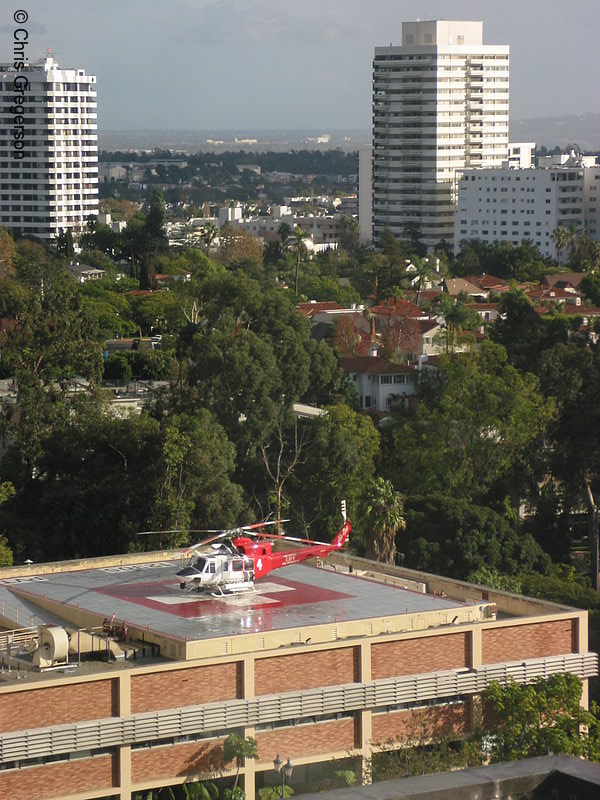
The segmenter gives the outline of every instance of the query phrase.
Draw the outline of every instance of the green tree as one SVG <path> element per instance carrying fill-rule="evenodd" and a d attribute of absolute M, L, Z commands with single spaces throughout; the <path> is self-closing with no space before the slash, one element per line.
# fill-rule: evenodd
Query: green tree
<path fill-rule="evenodd" d="M 452 352 L 457 345 L 465 344 L 470 338 L 464 332 L 476 330 L 480 324 L 479 314 L 469 308 L 465 297 L 459 297 L 455 299 L 444 293 L 440 293 L 434 304 L 434 308 L 443 315 L 444 320 L 443 327 L 444 331 L 443 336 L 446 353 Z"/>
<path fill-rule="evenodd" d="M 346 498 L 352 516 L 362 517 L 361 505 L 370 479 L 374 475 L 375 461 L 379 446 L 379 434 L 370 418 L 364 416 L 342 403 L 326 408 L 326 414 L 308 423 L 304 457 L 298 465 L 288 485 L 292 515 L 310 537 L 321 541 L 330 532 L 339 529 L 339 501 Z"/>
<path fill-rule="evenodd" d="M 121 238 L 119 234 L 113 232 L 111 227 L 92 219 L 88 224 L 88 231 L 81 236 L 81 246 L 86 249 L 92 251 L 98 251 L 108 256 L 114 256 L 121 250 Z"/>
<path fill-rule="evenodd" d="M 451 576 L 463 580 L 483 569 L 495 571 L 503 575 L 512 576 L 531 571 L 547 572 L 550 567 L 550 559 L 531 535 L 517 530 L 514 520 L 487 507 L 462 499 L 430 492 L 427 496 L 408 496 L 405 501 L 406 530 L 403 535 L 404 563 L 414 569 Z"/>
<path fill-rule="evenodd" d="M 258 758 L 258 747 L 256 739 L 252 737 L 241 737 L 235 734 L 230 734 L 224 741 L 223 746 L 224 760 L 226 764 L 235 760 L 237 769 L 233 791 L 235 794 L 239 778 L 240 769 L 246 759 L 254 759 Z"/>
<path fill-rule="evenodd" d="M 293 228 L 286 222 L 284 221 L 280 223 L 277 232 L 277 234 L 280 240 L 282 250 L 285 250 L 287 247 L 289 238 L 292 234 Z"/>
<path fill-rule="evenodd" d="M 595 498 L 600 494 L 600 449 L 598 442 L 600 427 L 600 413 L 594 399 L 600 389 L 600 352 L 573 337 L 569 344 L 558 344 L 543 353 L 540 366 L 540 383 L 545 393 L 553 397 L 557 408 L 556 421 L 552 428 L 543 463 L 553 481 L 545 480 L 544 490 L 536 497 L 536 524 L 538 538 L 547 542 L 554 557 L 565 560 L 569 549 L 570 529 L 569 516 L 589 500 L 588 487 Z M 587 518 L 593 523 L 596 518 L 592 508 Z M 590 529 L 590 537 L 596 534 Z"/>
<path fill-rule="evenodd" d="M 14 262 L 16 251 L 15 245 L 11 235 L 6 227 L 0 227 L 0 280 L 14 274 L 15 269 Z"/>
<path fill-rule="evenodd" d="M 410 243 L 411 250 L 412 254 L 418 258 L 422 258 L 426 256 L 427 248 L 422 239 L 422 233 L 418 224 L 414 223 L 405 223 L 403 226 L 403 238 Z"/>
<path fill-rule="evenodd" d="M 503 574 L 494 568 L 490 568 L 487 565 L 471 572 L 467 577 L 467 582 L 517 594 L 522 594 L 522 585 L 521 580 L 517 577 Z"/>
<path fill-rule="evenodd" d="M 125 337 L 137 334 L 139 328 L 132 316 L 132 304 L 128 301 L 127 297 L 113 281 L 107 278 L 99 281 L 91 281 L 81 286 L 79 290 L 84 308 L 97 325 L 95 334 L 99 341 L 117 336 Z"/>
<path fill-rule="evenodd" d="M 405 529 L 406 523 L 403 514 L 404 503 L 402 495 L 395 491 L 391 481 L 378 477 L 370 481 L 367 488 L 367 494 L 365 502 L 365 528 L 363 536 L 365 543 L 367 558 L 391 564 L 395 563 L 397 534 Z"/>
<path fill-rule="evenodd" d="M 415 267 L 415 271 L 411 273 L 411 285 L 415 288 L 415 280 L 416 282 L 416 293 L 415 302 L 418 307 L 419 305 L 420 296 L 425 283 L 432 280 L 436 274 L 431 259 L 427 257 L 421 258 L 414 258 L 411 263 Z"/>
<path fill-rule="evenodd" d="M 279 800 L 282 796 L 282 788 L 278 786 L 266 786 L 259 789 L 258 793 L 260 800 Z M 283 797 L 288 798 L 294 795 L 294 789 L 287 784 L 284 785 L 283 792 Z"/>
<path fill-rule="evenodd" d="M 14 481 L 17 495 L 0 509 L 0 530 L 5 530 L 17 558 L 31 557 L 37 561 L 120 553 L 146 546 L 164 547 L 169 540 L 137 538 L 137 531 L 231 526 L 246 510 L 241 489 L 232 479 L 235 453 L 222 429 L 208 410 L 198 408 L 192 416 L 170 413 L 159 421 L 144 414 L 121 419 L 87 408 L 72 408 L 68 420 L 52 429 L 41 441 L 35 472 L 23 479 L 18 452 L 9 450 L 2 463 L 2 478 Z M 172 544 L 182 540 L 183 535 L 171 537 Z"/>
<path fill-rule="evenodd" d="M 511 474 L 517 465 L 526 461 L 544 433 L 554 414 L 554 403 L 541 395 L 537 379 L 532 374 L 522 374 L 509 364 L 504 348 L 486 341 L 477 351 L 454 355 L 443 361 L 442 380 L 433 395 L 419 407 L 416 415 L 393 426 L 385 433 L 382 462 L 398 490 L 415 494 L 438 491 L 461 497 L 484 497 L 496 482 Z"/>
<path fill-rule="evenodd" d="M 488 705 L 499 720 L 498 728 L 489 739 L 491 760 L 496 763 L 552 754 L 564 754 L 582 757 L 597 755 L 599 721 L 596 707 L 591 713 L 581 708 L 580 703 L 582 688 L 581 680 L 576 676 L 568 673 L 554 675 L 546 679 L 538 678 L 532 684 L 520 685 L 513 682 L 503 685 L 493 682 L 483 694 L 484 703 Z M 583 725 L 587 727 L 588 732 L 584 733 Z"/>
<path fill-rule="evenodd" d="M 122 233 L 123 253 L 127 255 L 131 262 L 133 277 L 139 277 L 139 267 L 140 263 L 148 249 L 146 221 L 146 215 L 140 211 L 130 218 L 125 229 Z"/>
<path fill-rule="evenodd" d="M 153 253 L 155 257 L 160 253 L 168 251 L 168 238 L 165 229 L 165 224 L 166 220 L 164 196 L 159 188 L 153 188 L 148 211 L 145 221 L 146 252 Z"/>
<path fill-rule="evenodd" d="M 275 288 L 265 289 L 259 282 L 238 273 L 225 272 L 208 278 L 198 288 L 197 303 L 203 314 L 203 322 L 183 330 L 178 343 L 178 359 L 187 363 L 188 400 L 212 408 L 237 450 L 238 475 L 255 468 L 260 441 L 269 441 L 279 412 L 287 418 L 295 402 L 315 403 L 329 402 L 342 385 L 342 375 L 328 346 L 311 340 L 308 320 L 298 314 L 287 294 Z M 253 472 L 242 482 L 250 489 L 257 474 Z"/>
<path fill-rule="evenodd" d="M 556 259 L 559 265 L 561 261 L 561 255 L 567 248 L 569 241 L 569 233 L 567 229 L 564 225 L 559 225 L 552 231 L 551 237 L 556 249 Z"/>
<path fill-rule="evenodd" d="M 11 440 L 10 450 L 17 455 L 26 473 L 32 474 L 41 450 L 41 442 L 56 423 L 66 421 L 70 413 L 70 382 L 77 377 L 89 380 L 92 393 L 98 381 L 101 367 L 101 349 L 94 336 L 95 328 L 94 322 L 85 308 L 75 284 L 69 280 L 63 268 L 50 263 L 45 271 L 30 263 L 26 278 L 31 281 L 31 289 L 13 326 L 5 331 L 2 338 L 2 361 L 13 377 L 17 388 L 17 406 L 1 421 Z"/>
<path fill-rule="evenodd" d="M 31 558 L 39 561 L 127 552 L 133 546 L 138 550 L 141 543 L 136 540 L 135 532 L 148 529 L 146 521 L 154 503 L 157 474 L 161 468 L 160 424 L 144 415 L 116 419 L 88 406 L 71 405 L 67 420 L 54 421 L 39 439 L 39 450 L 32 470 L 24 475 L 19 449 L 10 448 L 2 461 L 2 476 L 14 483 L 16 492 L 11 501 L 0 508 L 0 529 L 5 529 L 17 559 Z"/>
<path fill-rule="evenodd" d="M 234 465 L 235 451 L 222 429 L 208 410 L 199 408 L 194 415 L 169 414 L 161 421 L 160 434 L 160 458 L 154 465 L 154 500 L 147 524 L 153 530 L 185 530 L 191 527 L 230 525 L 241 515 L 244 505 L 240 488 L 231 481 Z M 173 545 L 181 544 L 181 536 L 174 536 Z"/>
<path fill-rule="evenodd" d="M 185 318 L 183 314 L 179 296 L 173 291 L 156 291 L 149 294 L 140 296 L 132 295 L 128 296 L 130 318 L 136 326 L 141 335 L 147 336 L 162 333 L 176 333 L 185 323 Z"/>
<path fill-rule="evenodd" d="M 590 300 L 594 305 L 598 306 L 600 303 L 600 273 L 596 271 L 589 273 L 581 280 L 580 289 L 584 296 Z"/>
<path fill-rule="evenodd" d="M 513 287 L 510 292 L 503 295 L 499 308 L 499 315 L 495 323 L 489 327 L 489 333 L 492 340 L 502 345 L 506 350 L 511 364 L 520 370 L 532 372 L 538 374 L 542 355 L 546 349 L 559 342 L 566 342 L 568 338 L 569 324 L 566 318 L 559 315 L 551 315 L 543 319 L 537 314 L 531 301 L 522 291 Z"/>
<path fill-rule="evenodd" d="M 206 247 L 206 252 L 208 256 L 211 246 L 214 240 L 218 235 L 218 230 L 214 222 L 210 221 L 203 226 L 201 234 L 201 238 L 204 243 Z"/>
<path fill-rule="evenodd" d="M 11 549 L 5 536 L 0 535 L 0 567 L 8 566 L 12 566 L 13 562 L 13 554 Z M 15 494 L 14 486 L 8 482 L 0 483 L 0 506 Z"/>
<path fill-rule="evenodd" d="M 569 252 L 569 264 L 572 269 L 577 265 L 579 252 L 583 237 L 583 233 L 580 227 L 575 223 L 571 223 L 566 227 L 567 235 L 567 248 Z"/>
<path fill-rule="evenodd" d="M 295 272 L 294 292 L 297 297 L 298 295 L 299 268 L 301 260 L 306 257 L 307 252 L 304 240 L 308 237 L 308 233 L 297 226 L 294 229 L 294 239 L 292 247 L 295 254 L 296 261 Z"/>

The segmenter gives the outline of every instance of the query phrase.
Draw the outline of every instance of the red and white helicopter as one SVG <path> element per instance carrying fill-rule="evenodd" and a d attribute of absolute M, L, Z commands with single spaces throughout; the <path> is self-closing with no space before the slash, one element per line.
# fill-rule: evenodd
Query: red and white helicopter
<path fill-rule="evenodd" d="M 312 558 L 323 557 L 342 548 L 351 532 L 351 525 L 346 516 L 345 500 L 342 504 L 343 525 L 331 542 L 327 543 L 278 535 L 269 535 L 258 531 L 269 525 L 279 524 L 285 520 L 258 523 L 233 529 L 216 532 L 216 536 L 195 544 L 183 551 L 182 556 L 191 558 L 188 564 L 176 573 L 180 581 L 180 588 L 188 591 L 209 592 L 218 595 L 246 592 L 254 589 L 254 581 L 263 577 L 275 569 Z M 273 541 L 278 539 L 307 544 L 294 550 L 273 551 Z"/>

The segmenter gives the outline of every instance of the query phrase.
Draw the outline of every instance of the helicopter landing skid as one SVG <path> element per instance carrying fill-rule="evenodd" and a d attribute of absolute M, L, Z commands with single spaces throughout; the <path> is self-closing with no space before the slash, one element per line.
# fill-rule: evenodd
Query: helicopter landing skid
<path fill-rule="evenodd" d="M 223 597 L 236 594 L 240 594 L 256 590 L 253 581 L 242 583 L 238 582 L 217 587 L 219 591 L 210 593 L 215 597 Z"/>

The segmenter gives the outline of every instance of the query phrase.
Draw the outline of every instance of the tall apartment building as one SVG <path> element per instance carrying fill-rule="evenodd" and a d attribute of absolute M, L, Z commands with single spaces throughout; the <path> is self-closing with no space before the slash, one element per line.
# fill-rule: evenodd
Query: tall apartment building
<path fill-rule="evenodd" d="M 406 224 L 414 225 L 420 230 L 423 241 L 430 247 L 443 239 L 453 241 L 455 171 L 470 167 L 500 167 L 508 156 L 509 98 L 509 46 L 483 45 L 483 22 L 434 20 L 402 23 L 402 46 L 376 47 L 373 68 L 373 238 L 376 244 L 386 226 L 397 236 L 404 237 Z"/>
<path fill-rule="evenodd" d="M 61 69 L 51 56 L 34 63 L 25 63 L 21 69 L 16 69 L 18 64 L 0 64 L 0 225 L 45 240 L 51 240 L 67 230 L 77 236 L 83 229 L 89 216 L 98 214 L 98 171 L 96 78 L 86 74 L 83 69 Z"/>

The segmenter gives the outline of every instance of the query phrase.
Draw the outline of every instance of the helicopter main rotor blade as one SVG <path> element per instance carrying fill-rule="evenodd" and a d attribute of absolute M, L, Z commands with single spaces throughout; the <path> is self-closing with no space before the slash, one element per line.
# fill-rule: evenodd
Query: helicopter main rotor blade
<path fill-rule="evenodd" d="M 276 520 L 272 521 L 265 521 L 230 529 L 210 531 L 203 532 L 213 532 L 217 535 L 213 536 L 191 545 L 183 550 L 184 555 L 209 544 L 219 539 L 233 536 L 237 534 L 248 533 L 253 536 L 252 531 L 267 526 L 278 524 L 288 520 Z"/>

